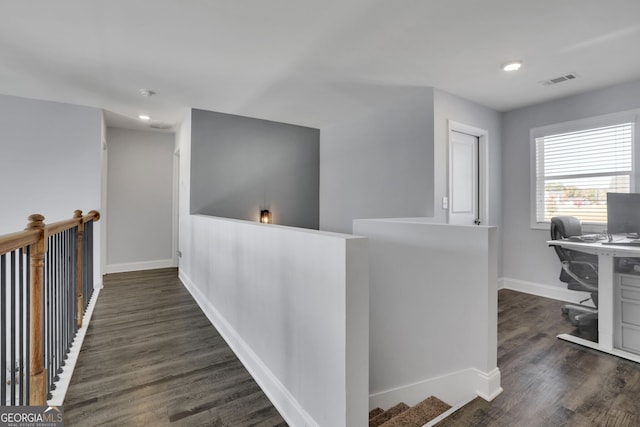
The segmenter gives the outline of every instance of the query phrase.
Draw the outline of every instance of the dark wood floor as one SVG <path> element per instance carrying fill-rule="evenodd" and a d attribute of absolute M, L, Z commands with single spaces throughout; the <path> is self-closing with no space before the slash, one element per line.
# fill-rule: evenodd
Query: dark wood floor
<path fill-rule="evenodd" d="M 559 314 L 562 302 L 502 289 L 499 293 L 499 333 L 498 366 L 501 370 L 503 393 L 490 403 L 478 398 L 442 422 L 437 426 L 555 426 L 640 426 L 640 364 L 628 361 L 557 339 L 556 335 L 560 333 L 572 333 L 573 327 Z"/>
<path fill-rule="evenodd" d="M 287 426 L 283 420 L 178 280 L 175 268 L 148 272 L 110 275 L 106 277 L 64 404 L 66 426 Z M 442 422 L 437 426 L 640 426 L 640 365 L 557 339 L 557 333 L 573 333 L 573 328 L 560 314 L 561 302 L 502 289 L 499 293 L 499 337 L 498 360 L 504 392 L 490 403 L 478 398 Z"/>
<path fill-rule="evenodd" d="M 114 274 L 106 276 L 64 403 L 66 426 L 95 426 L 287 426 L 284 421 L 178 280 L 176 268 L 146 272 Z"/>

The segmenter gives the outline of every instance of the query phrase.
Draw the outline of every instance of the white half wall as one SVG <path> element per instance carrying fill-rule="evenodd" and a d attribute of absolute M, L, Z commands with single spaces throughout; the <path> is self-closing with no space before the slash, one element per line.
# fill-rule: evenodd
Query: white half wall
<path fill-rule="evenodd" d="M 370 299 L 370 407 L 380 406 L 384 409 L 401 401 L 412 405 L 433 394 L 454 406 L 477 396 L 490 400 L 500 393 L 500 373 L 497 367 L 497 235 L 495 227 L 434 224 L 419 219 L 354 220 L 354 233 L 369 237 Z"/>
<path fill-rule="evenodd" d="M 108 160 L 107 171 L 107 202 L 109 210 L 106 216 L 107 246 L 106 273 L 114 273 L 176 266 L 177 262 L 174 252 L 173 214 L 174 188 L 173 162 L 175 138 L 174 134 L 170 133 L 124 129 L 109 127 L 107 131 Z"/>
<path fill-rule="evenodd" d="M 230 219 L 192 215 L 182 224 L 190 230 L 181 233 L 184 250 L 180 270 L 181 279 L 205 313 L 289 424 L 293 426 L 366 426 L 368 421 L 368 333 L 369 313 L 367 251 L 367 238 Z M 190 241 L 184 242 L 185 235 L 190 236 Z"/>

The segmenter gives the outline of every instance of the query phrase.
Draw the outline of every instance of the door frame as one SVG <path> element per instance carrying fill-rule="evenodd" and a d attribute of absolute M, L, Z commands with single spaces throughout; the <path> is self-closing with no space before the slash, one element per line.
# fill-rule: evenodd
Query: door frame
<path fill-rule="evenodd" d="M 488 225 L 488 219 L 489 215 L 488 210 L 489 203 L 488 174 L 488 131 L 484 129 L 479 128 L 451 120 L 448 120 L 448 130 L 447 134 L 448 138 L 448 170 L 447 193 L 449 204 L 447 211 L 447 223 L 450 224 L 450 209 L 452 197 L 452 169 L 451 165 L 452 157 L 452 132 L 454 131 L 467 134 L 478 138 L 478 216 L 481 225 Z"/>
<path fill-rule="evenodd" d="M 180 267 L 180 259 L 181 255 L 179 247 L 179 205 L 180 191 L 179 193 L 180 185 L 180 150 L 179 148 L 174 151 L 173 158 L 173 178 L 172 201 L 172 262 L 175 267 Z"/>

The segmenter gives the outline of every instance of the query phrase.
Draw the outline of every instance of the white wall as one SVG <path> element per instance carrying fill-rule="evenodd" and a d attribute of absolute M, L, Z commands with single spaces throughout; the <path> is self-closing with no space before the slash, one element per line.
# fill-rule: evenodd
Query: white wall
<path fill-rule="evenodd" d="M 45 222 L 54 222 L 71 218 L 75 209 L 86 211 L 100 209 L 101 127 L 102 114 L 99 109 L 45 101 L 41 101 L 0 95 L 0 176 L 2 183 L 0 187 L 0 199 L 2 203 L 0 210 L 0 235 L 21 230 L 26 226 L 29 214 L 38 213 L 45 215 Z"/>
<path fill-rule="evenodd" d="M 395 220 L 354 220 L 354 232 L 369 238 L 370 304 L 370 406 L 389 407 L 400 401 L 412 405 L 433 394 L 453 405 L 466 401 L 478 395 L 490 400 L 501 392 L 499 371 L 497 367 L 497 235 L 495 227 L 477 226 L 454 226 L 443 224 L 430 224 L 420 219 L 399 219 Z"/>
<path fill-rule="evenodd" d="M 433 88 L 416 89 L 415 94 L 366 116 L 350 120 L 320 129 L 320 229 L 350 233 L 353 218 L 365 218 L 427 216 L 433 215 Z"/>
<path fill-rule="evenodd" d="M 365 116 L 321 129 L 321 144 L 320 229 L 351 233 L 351 220 L 359 218 L 430 217 L 433 223 L 447 223 L 447 210 L 442 208 L 442 198 L 448 194 L 448 138 L 449 120 L 488 131 L 488 224 L 500 227 L 502 219 L 502 132 L 501 113 L 438 89 L 424 88 L 415 90 L 414 95 Z M 501 272 L 501 259 L 498 267 Z"/>
<path fill-rule="evenodd" d="M 168 133 L 123 129 L 108 127 L 107 132 L 108 158 L 107 201 L 109 210 L 106 216 L 107 228 L 107 273 L 176 266 L 173 249 L 173 157 L 175 138 L 174 134 Z"/>
<path fill-rule="evenodd" d="M 434 143 L 435 209 L 434 216 L 439 222 L 446 223 L 446 210 L 442 209 L 442 197 L 448 195 L 448 122 L 452 121 L 488 131 L 488 186 L 489 190 L 488 225 L 500 226 L 502 209 L 501 197 L 502 157 L 501 114 L 491 109 L 437 89 L 434 92 Z"/>
<path fill-rule="evenodd" d="M 501 275 L 502 269 L 502 250 L 501 246 L 502 222 L 502 119 L 501 114 L 491 109 L 437 89 L 434 93 L 434 195 L 435 199 L 434 222 L 446 223 L 447 217 L 447 211 L 442 208 L 442 198 L 448 195 L 448 144 L 449 120 L 488 131 L 487 154 L 488 170 L 486 174 L 488 178 L 487 186 L 488 198 L 488 216 L 487 225 L 498 226 L 498 274 Z"/>
<path fill-rule="evenodd" d="M 628 110 L 640 107 L 640 81 L 633 82 L 565 98 L 509 112 L 504 115 L 503 122 L 503 185 L 504 217 L 503 221 L 504 239 L 503 273 L 505 286 L 512 288 L 544 293 L 562 299 L 571 299 L 565 292 L 566 285 L 558 280 L 560 266 L 555 252 L 544 243 L 549 239 L 549 230 L 535 230 L 530 227 L 530 128 L 554 124 Z M 636 148 L 640 141 L 636 140 Z M 551 288 L 546 290 L 545 285 Z"/>
<path fill-rule="evenodd" d="M 39 213 L 45 216 L 45 222 L 50 223 L 71 218 L 75 210 L 79 209 L 86 213 L 91 210 L 101 210 L 101 175 L 102 147 L 101 143 L 102 113 L 100 109 L 67 104 L 0 95 L 0 178 L 0 199 L 2 203 L 0 209 L 0 234 L 12 233 L 24 229 L 29 215 Z M 101 286 L 100 250 L 101 234 L 99 223 L 94 228 L 95 286 Z"/>

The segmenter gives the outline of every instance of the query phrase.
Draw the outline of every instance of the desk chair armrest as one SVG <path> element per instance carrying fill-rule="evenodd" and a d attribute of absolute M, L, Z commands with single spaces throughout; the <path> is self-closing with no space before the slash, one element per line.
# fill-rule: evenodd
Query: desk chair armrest
<path fill-rule="evenodd" d="M 588 270 L 591 270 L 591 277 L 595 277 L 597 281 L 597 266 L 592 263 L 584 261 L 563 261 L 562 266 L 563 270 L 573 279 L 582 286 L 589 292 L 598 292 L 597 282 L 594 284 L 587 282 L 584 277 L 583 279 L 577 275 L 571 270 L 572 266 L 578 265 L 584 267 Z"/>

